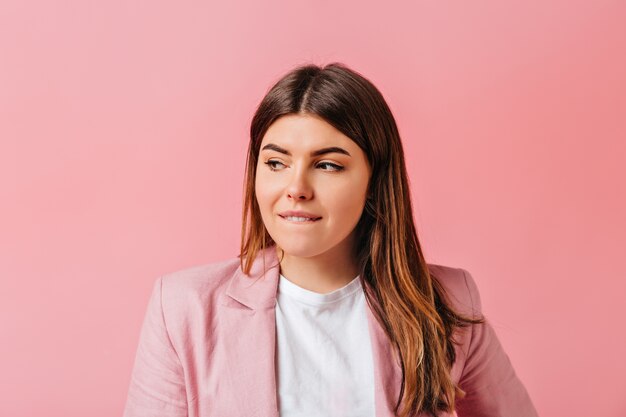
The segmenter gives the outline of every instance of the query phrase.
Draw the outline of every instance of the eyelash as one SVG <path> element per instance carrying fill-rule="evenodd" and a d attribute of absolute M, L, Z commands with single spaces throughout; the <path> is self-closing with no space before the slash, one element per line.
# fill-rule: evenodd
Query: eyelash
<path fill-rule="evenodd" d="M 341 171 L 345 168 L 344 167 L 328 162 L 322 162 L 318 164 L 318 166 L 323 165 L 327 165 L 333 167 L 332 171 L 327 169 L 323 171 L 333 172 L 337 172 Z M 280 162 L 275 160 L 270 160 L 263 162 L 268 166 L 271 171 L 279 171 L 271 164 L 278 163 L 282 165 L 285 165 Z"/>

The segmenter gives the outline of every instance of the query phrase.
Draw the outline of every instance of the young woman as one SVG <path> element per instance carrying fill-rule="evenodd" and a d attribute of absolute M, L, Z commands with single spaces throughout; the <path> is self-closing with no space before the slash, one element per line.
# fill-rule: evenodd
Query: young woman
<path fill-rule="evenodd" d="M 322 68 L 314 65 L 299 66 L 279 80 L 264 97 L 252 120 L 245 184 L 241 252 L 236 258 L 171 273 L 156 280 L 141 331 L 124 416 L 254 417 L 351 416 L 357 417 L 428 416 L 532 417 L 538 414 L 491 326 L 482 315 L 478 288 L 468 270 L 426 263 L 417 237 L 402 146 L 394 118 L 381 93 L 364 76 L 336 62 Z"/>

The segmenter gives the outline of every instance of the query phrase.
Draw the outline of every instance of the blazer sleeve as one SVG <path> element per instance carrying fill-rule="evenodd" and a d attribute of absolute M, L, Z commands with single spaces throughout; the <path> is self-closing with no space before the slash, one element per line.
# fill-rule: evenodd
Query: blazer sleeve
<path fill-rule="evenodd" d="M 524 386 L 516 374 L 511 362 L 504 350 L 491 324 L 487 320 L 483 323 L 471 325 L 471 336 L 468 353 L 459 383 L 460 388 L 466 392 L 466 396 L 458 401 L 456 408 L 459 417 L 537 417 L 537 412 Z M 481 300 L 477 286 L 469 271 L 463 270 L 475 314 L 480 315 L 482 310 Z"/>
<path fill-rule="evenodd" d="M 187 417 L 186 389 L 183 368 L 169 337 L 162 305 L 162 277 L 159 277 L 154 284 L 141 329 L 123 416 L 128 417 Z"/>

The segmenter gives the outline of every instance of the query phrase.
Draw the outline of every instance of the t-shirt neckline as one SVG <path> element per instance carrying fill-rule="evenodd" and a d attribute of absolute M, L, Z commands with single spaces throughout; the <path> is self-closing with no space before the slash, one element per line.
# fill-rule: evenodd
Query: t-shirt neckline
<path fill-rule="evenodd" d="M 315 305 L 322 305 L 336 302 L 352 295 L 362 288 L 359 275 L 352 279 L 352 281 L 344 286 L 333 291 L 325 294 L 315 292 L 301 287 L 291 281 L 280 273 L 279 276 L 279 292 L 287 295 L 305 303 Z"/>

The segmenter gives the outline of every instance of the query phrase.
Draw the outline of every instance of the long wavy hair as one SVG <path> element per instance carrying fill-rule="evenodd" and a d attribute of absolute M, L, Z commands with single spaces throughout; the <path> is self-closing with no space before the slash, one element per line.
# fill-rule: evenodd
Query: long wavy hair
<path fill-rule="evenodd" d="M 367 201 L 356 229 L 357 261 L 367 302 L 396 350 L 402 369 L 403 379 L 395 411 L 402 417 L 412 416 L 424 411 L 435 416 L 441 411 L 453 412 L 456 398 L 466 395 L 452 380 L 450 371 L 455 359 L 453 330 L 484 321 L 484 317 L 466 317 L 453 310 L 444 289 L 429 270 L 421 249 L 413 219 L 413 211 L 402 145 L 395 120 L 382 95 L 370 81 L 344 64 L 335 62 L 322 67 L 312 64 L 296 67 L 276 82 L 261 101 L 252 119 L 245 177 L 240 260 L 242 269 L 247 275 L 258 252 L 275 244 L 263 223 L 254 188 L 260 145 L 269 126 L 281 116 L 292 114 L 313 114 L 322 118 L 356 143 L 366 154 L 372 170 Z"/>

